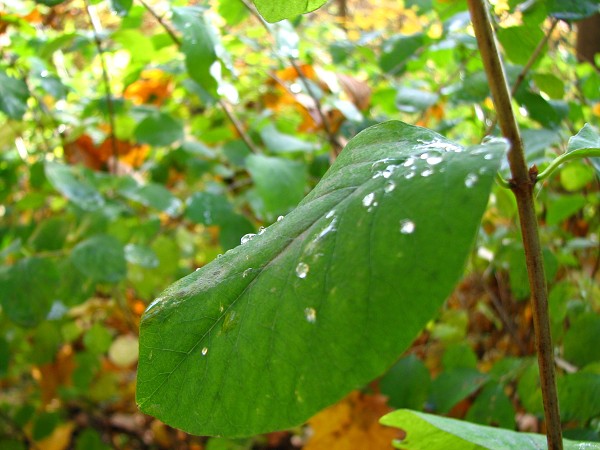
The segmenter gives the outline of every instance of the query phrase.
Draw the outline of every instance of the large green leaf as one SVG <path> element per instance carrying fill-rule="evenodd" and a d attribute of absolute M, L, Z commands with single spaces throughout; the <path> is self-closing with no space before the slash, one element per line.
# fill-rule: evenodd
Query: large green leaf
<path fill-rule="evenodd" d="M 265 20 L 272 23 L 285 19 L 289 19 L 301 14 L 313 11 L 317 9 L 327 2 L 327 0 L 252 0 L 259 12 Z"/>
<path fill-rule="evenodd" d="M 75 267 L 83 274 L 97 281 L 103 282 L 116 283 L 125 277 L 126 273 L 126 263 L 124 247 L 116 238 L 108 235 L 97 235 L 79 243 L 73 250 L 71 255 L 71 259 Z"/>
<path fill-rule="evenodd" d="M 582 129 L 574 136 L 569 139 L 567 151 L 570 152 L 582 149 L 596 149 L 600 148 L 600 135 L 596 129 L 589 124 L 587 122 Z M 600 158 L 597 157 L 589 158 L 599 175 L 600 175 Z"/>
<path fill-rule="evenodd" d="M 290 214 L 247 242 L 174 284 L 149 306 L 141 322 L 140 358 L 138 368 L 137 401 L 142 410 L 169 424 L 194 434 L 244 436 L 297 425 L 320 409 L 340 399 L 350 390 L 360 387 L 389 368 L 439 308 L 460 275 L 488 198 L 492 180 L 507 146 L 500 140 L 465 150 L 431 131 L 394 121 L 373 126 L 353 138 L 315 189 Z"/>
<path fill-rule="evenodd" d="M 85 210 L 95 210 L 104 205 L 104 199 L 100 193 L 86 180 L 81 175 L 79 168 L 62 164 L 54 161 L 47 161 L 45 164 L 45 174 L 51 184 L 62 194 L 71 201 L 80 207 Z"/>
<path fill-rule="evenodd" d="M 473 450 L 515 450 L 542 450 L 547 448 L 546 438 L 543 434 L 521 433 L 510 430 L 478 425 L 458 420 L 403 409 L 388 414 L 380 420 L 382 424 L 403 429 L 407 434 L 405 439 L 400 442 L 394 442 L 395 447 L 405 450 L 445 450 L 450 449 Z M 600 443 L 570 441 L 565 439 L 563 443 L 565 450 L 600 450 Z"/>

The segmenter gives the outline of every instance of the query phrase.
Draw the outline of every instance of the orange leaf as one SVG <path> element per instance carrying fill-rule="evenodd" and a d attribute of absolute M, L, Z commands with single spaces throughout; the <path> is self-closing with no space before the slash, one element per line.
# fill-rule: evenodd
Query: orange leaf
<path fill-rule="evenodd" d="M 387 450 L 392 449 L 392 440 L 399 437 L 399 430 L 386 427 L 379 424 L 379 418 L 391 410 L 387 405 L 385 397 L 380 395 L 370 395 L 354 391 L 341 401 L 317 414 L 308 422 L 314 433 L 303 450 L 350 450 L 361 449 L 378 450 L 383 449 Z"/>
<path fill-rule="evenodd" d="M 171 93 L 172 89 L 171 77 L 160 69 L 148 69 L 141 72 L 139 79 L 128 86 L 125 90 L 123 95 L 126 99 L 130 99 L 135 104 L 153 104 L 159 107 Z"/>

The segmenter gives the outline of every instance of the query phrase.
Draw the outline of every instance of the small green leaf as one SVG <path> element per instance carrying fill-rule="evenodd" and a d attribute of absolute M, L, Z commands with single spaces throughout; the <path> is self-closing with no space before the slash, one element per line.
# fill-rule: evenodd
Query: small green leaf
<path fill-rule="evenodd" d="M 314 190 L 291 213 L 245 243 L 174 284 L 148 307 L 142 319 L 136 400 L 142 411 L 188 432 L 201 435 L 247 436 L 298 425 L 319 410 L 384 372 L 410 344 L 420 330 L 433 317 L 461 274 L 485 208 L 494 177 L 507 146 L 504 141 L 495 141 L 466 150 L 428 130 L 393 121 L 373 126 L 352 139 Z M 255 157 L 255 162 L 269 162 L 267 157 Z"/>
<path fill-rule="evenodd" d="M 261 137 L 267 148 L 273 152 L 279 153 L 296 152 L 309 152 L 315 150 L 316 148 L 315 144 L 306 141 L 287 134 L 282 133 L 272 124 L 270 124 L 263 128 L 260 133 Z"/>
<path fill-rule="evenodd" d="M 95 355 L 99 355 L 107 352 L 112 342 L 112 335 L 104 326 L 97 322 L 86 332 L 83 338 L 83 342 L 87 350 Z"/>
<path fill-rule="evenodd" d="M 12 266 L 0 272 L 0 304 L 2 304 L 3 311 L 9 319 L 21 326 L 30 327 L 34 326 L 45 319 L 51 308 L 59 282 L 59 275 L 55 265 L 51 260 L 38 257 L 31 257 L 20 260 Z"/>
<path fill-rule="evenodd" d="M 194 222 L 203 224 L 208 226 L 225 224 L 230 216 L 234 214 L 232 206 L 224 196 L 208 192 L 198 192 L 189 197 L 186 203 L 186 217 Z"/>
<path fill-rule="evenodd" d="M 303 197 L 307 179 L 306 165 L 298 161 L 252 154 L 246 160 L 247 167 L 255 184 L 258 193 L 263 202 L 263 209 L 268 221 L 272 221 L 278 216 L 288 213 Z"/>
<path fill-rule="evenodd" d="M 429 371 L 423 362 L 414 355 L 410 355 L 399 360 L 381 379 L 379 385 L 382 393 L 388 397 L 388 404 L 393 407 L 398 408 L 409 408 L 422 409 L 428 396 L 431 379 Z"/>
<path fill-rule="evenodd" d="M 160 184 L 154 183 L 148 183 L 143 185 L 127 186 L 119 191 L 126 197 L 131 200 L 141 203 L 142 205 L 152 207 L 167 214 L 172 217 L 177 216 L 180 212 L 182 205 L 181 201 L 170 192 L 167 188 Z"/>
<path fill-rule="evenodd" d="M 464 399 L 473 393 L 483 385 L 488 379 L 487 375 L 481 373 L 474 369 L 464 368 L 457 368 L 442 372 L 432 383 L 429 402 L 436 412 L 445 413 L 449 412 L 458 402 Z"/>
<path fill-rule="evenodd" d="M 184 132 L 182 123 L 176 119 L 171 114 L 160 112 L 148 116 L 139 123 L 134 132 L 136 140 L 140 143 L 145 143 L 154 146 L 168 146 L 179 140 L 183 139 Z"/>
<path fill-rule="evenodd" d="M 404 71 L 407 61 L 424 43 L 424 35 L 421 33 L 410 35 L 397 35 L 387 40 L 383 43 L 381 51 L 380 64 L 381 68 L 386 72 L 393 74 L 398 74 Z"/>
<path fill-rule="evenodd" d="M 505 393 L 502 384 L 491 382 L 486 384 L 469 409 L 465 419 L 472 422 L 504 428 L 510 429 L 514 429 L 515 425 L 515 416 L 516 412 L 510 400 Z"/>
<path fill-rule="evenodd" d="M 286 19 L 291 19 L 298 15 L 314 11 L 319 8 L 327 2 L 327 0 L 252 0 L 260 14 L 266 21 L 271 23 Z"/>
<path fill-rule="evenodd" d="M 27 107 L 27 100 L 29 97 L 29 91 L 24 81 L 9 76 L 2 70 L 0 70 L 0 111 L 4 112 L 9 118 L 18 120 L 22 119 Z"/>
<path fill-rule="evenodd" d="M 57 162 L 47 161 L 45 165 L 45 173 L 51 185 L 67 198 L 78 206 L 85 210 L 92 211 L 97 209 L 104 205 L 104 199 L 98 191 L 88 182 L 80 176 L 79 168 L 64 165 Z"/>
<path fill-rule="evenodd" d="M 152 249 L 146 246 L 135 244 L 129 244 L 124 247 L 125 257 L 127 262 L 138 265 L 142 267 L 149 268 L 153 268 L 158 267 L 159 263 L 158 258 L 155 253 Z"/>
<path fill-rule="evenodd" d="M 126 263 L 123 245 L 114 237 L 106 235 L 97 235 L 79 243 L 73 250 L 71 255 L 71 259 L 74 265 L 80 272 L 96 281 L 102 282 L 115 283 L 123 279 L 126 274 Z"/>
<path fill-rule="evenodd" d="M 445 450 L 450 449 L 473 450 L 542 450 L 547 448 L 546 436 L 540 434 L 524 433 L 474 424 L 462 421 L 409 410 L 398 410 L 384 416 L 380 421 L 384 425 L 400 428 L 406 432 L 406 438 L 399 442 L 395 442 L 393 446 L 406 450 Z M 563 440 L 564 450 L 600 450 L 600 443 L 571 441 Z"/>
<path fill-rule="evenodd" d="M 188 7 L 173 7 L 173 23 L 179 30 L 183 36 L 181 49 L 185 56 L 186 68 L 191 78 L 212 95 L 216 95 L 217 85 L 213 70 L 213 65 L 219 64 L 216 51 L 217 39 L 215 32 L 206 20 L 204 16 L 205 8 L 193 6 Z"/>
<path fill-rule="evenodd" d="M 543 31 L 539 27 L 523 26 L 512 26 L 514 27 L 499 28 L 497 32 L 498 39 L 502 45 L 509 60 L 517 64 L 522 65 L 526 64 L 539 43 L 543 39 L 544 35 Z"/>
<path fill-rule="evenodd" d="M 126 16 L 131 8 L 133 0 L 109 0 L 110 7 L 112 11 L 114 11 L 117 15 L 122 16 Z"/>

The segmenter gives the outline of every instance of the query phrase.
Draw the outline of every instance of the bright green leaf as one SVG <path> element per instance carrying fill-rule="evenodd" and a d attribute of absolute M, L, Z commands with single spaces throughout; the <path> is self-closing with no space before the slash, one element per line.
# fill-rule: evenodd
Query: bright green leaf
<path fill-rule="evenodd" d="M 589 124 L 587 122 L 582 129 L 577 134 L 569 139 L 567 151 L 569 152 L 580 149 L 596 149 L 600 148 L 600 135 L 596 129 Z M 600 158 L 597 157 L 593 158 L 589 158 L 595 168 L 598 175 L 600 176 Z"/>
<path fill-rule="evenodd" d="M 400 442 L 394 443 L 395 447 L 407 450 L 445 450 L 449 449 L 472 450 L 542 450 L 547 448 L 546 436 L 540 434 L 524 433 L 474 424 L 462 421 L 409 410 L 398 410 L 384 416 L 380 421 L 384 425 L 400 428 L 407 433 L 406 438 Z M 563 440 L 564 450 L 600 450 L 600 443 L 582 442 Z"/>
<path fill-rule="evenodd" d="M 327 2 L 327 0 L 252 0 L 260 14 L 262 15 L 265 20 L 272 23 L 285 19 L 290 19 L 298 15 L 314 11 L 319 8 Z"/>
<path fill-rule="evenodd" d="M 384 372 L 410 344 L 428 320 L 434 316 L 462 272 L 488 198 L 494 176 L 507 145 L 501 140 L 464 150 L 434 132 L 398 122 L 387 122 L 367 129 L 351 140 L 316 188 L 288 216 L 267 228 L 264 232 L 174 284 L 149 306 L 142 319 L 136 400 L 141 410 L 187 432 L 203 435 L 245 436 L 298 425 L 319 410 Z"/>

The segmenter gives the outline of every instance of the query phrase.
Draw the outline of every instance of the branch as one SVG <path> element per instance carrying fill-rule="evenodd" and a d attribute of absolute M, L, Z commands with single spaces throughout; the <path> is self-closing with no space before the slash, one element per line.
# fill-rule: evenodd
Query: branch
<path fill-rule="evenodd" d="M 111 147 L 114 161 L 111 169 L 109 166 L 111 173 L 117 174 L 118 168 L 118 149 L 115 134 L 115 114 L 109 75 L 104 57 L 104 52 L 100 38 L 101 27 L 98 16 L 88 0 L 84 0 L 85 9 L 92 27 L 94 39 L 101 65 L 103 80 L 105 85 L 107 109 L 109 118 L 110 131 L 109 138 L 111 142 Z"/>
<path fill-rule="evenodd" d="M 503 136 L 509 140 L 511 147 L 508 153 L 508 158 L 512 176 L 511 185 L 516 198 L 532 296 L 531 295 L 536 346 L 546 423 L 548 448 L 552 450 L 562 450 L 562 433 L 555 379 L 554 360 L 548 313 L 548 297 L 536 215 L 534 206 L 533 189 L 537 173 L 534 167 L 530 173 L 526 163 L 523 145 L 511 102 L 511 97 L 491 24 L 486 2 L 482 0 L 468 0 L 469 9 L 478 44 L 490 86 L 500 126 Z"/>

